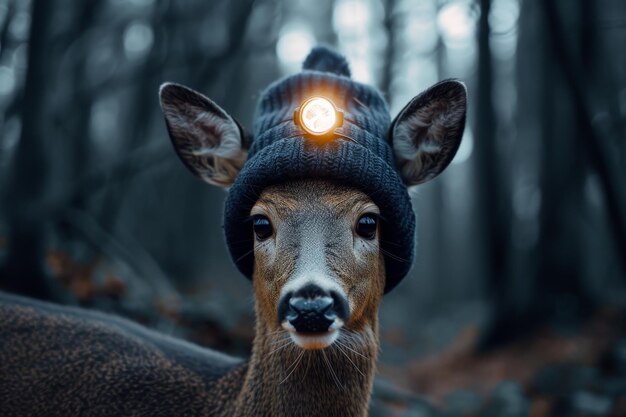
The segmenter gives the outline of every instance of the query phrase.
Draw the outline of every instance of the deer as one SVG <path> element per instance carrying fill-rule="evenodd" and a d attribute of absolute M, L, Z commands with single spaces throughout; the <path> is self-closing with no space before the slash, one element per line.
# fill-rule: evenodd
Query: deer
<path fill-rule="evenodd" d="M 350 147 L 359 157 L 371 140 L 380 140 L 383 158 L 373 157 L 371 176 L 388 160 L 389 178 L 400 182 L 390 187 L 404 199 L 411 188 L 435 177 L 449 164 L 460 144 L 465 122 L 467 95 L 463 82 L 446 79 L 412 99 L 390 123 L 387 108 L 376 93 L 370 101 L 348 94 L 338 98 L 348 125 L 343 131 L 334 120 L 327 138 L 309 138 L 291 117 L 292 106 L 279 112 L 289 117 L 278 122 L 282 129 L 276 142 L 302 152 L 324 153 L 307 175 L 286 175 L 291 160 L 272 160 L 274 153 L 253 147 L 269 126 L 258 122 L 254 138 L 228 113 L 204 95 L 182 85 L 167 83 L 160 88 L 160 100 L 170 138 L 182 162 L 203 181 L 226 189 L 236 197 L 226 202 L 226 235 L 238 268 L 251 279 L 254 296 L 255 334 L 249 359 L 236 358 L 157 332 L 118 316 L 0 293 L 0 416 L 114 416 L 367 416 L 380 346 L 378 312 L 383 297 L 407 272 L 413 237 L 408 211 L 396 221 L 385 213 L 399 203 L 386 201 L 391 197 L 359 186 L 368 180 L 362 175 L 348 182 L 325 176 L 319 164 Z M 302 75 L 323 82 L 319 85 L 307 82 L 308 89 L 321 88 L 328 97 L 335 94 L 325 81 L 353 87 L 345 58 L 333 51 L 318 47 L 306 58 Z M 373 107 L 387 112 L 378 129 L 381 137 L 356 129 L 371 120 L 352 115 L 360 111 L 374 119 Z M 408 232 L 389 243 L 391 220 L 409 224 Z M 249 170 L 265 154 L 271 169 L 264 176 Z M 325 117 L 330 116 L 319 108 L 300 117 Z M 272 179 L 265 187 L 253 186 L 259 178 Z M 354 93 L 373 89 L 358 84 Z M 280 89 L 289 83 L 280 81 L 273 87 Z M 339 159 L 329 170 L 346 161 Z M 250 186 L 237 194 L 237 187 Z"/>

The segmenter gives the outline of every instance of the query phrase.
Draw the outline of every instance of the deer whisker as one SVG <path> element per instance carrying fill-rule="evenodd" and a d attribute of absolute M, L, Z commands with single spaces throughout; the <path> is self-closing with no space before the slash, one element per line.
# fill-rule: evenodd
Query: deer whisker
<path fill-rule="evenodd" d="M 296 359 L 292 365 L 286 370 L 289 371 L 289 369 L 293 367 L 286 377 L 279 383 L 279 385 L 283 384 L 294 372 L 297 368 L 301 361 L 306 351 L 307 350 L 303 350 L 300 354 Z"/>
<path fill-rule="evenodd" d="M 285 348 L 293 343 L 291 340 L 288 340 L 287 342 L 280 346 L 274 349 L 267 355 L 268 357 Z"/>
<path fill-rule="evenodd" d="M 360 338 L 361 336 L 355 333 L 350 334 L 345 332 L 342 332 L 342 334 L 343 335 L 339 336 L 344 338 L 346 342 L 350 342 L 350 339 L 354 340 L 357 339 L 361 342 Z M 369 357 L 359 352 L 352 348 L 346 343 L 341 343 L 338 338 L 336 341 L 338 343 L 345 348 L 354 353 L 364 358 L 365 359 L 369 359 Z"/>
<path fill-rule="evenodd" d="M 340 382 L 332 367 L 332 365 L 328 359 L 324 351 L 325 350 L 321 350 L 324 360 L 330 371 L 334 381 L 339 389 L 345 389 L 345 388 Z"/>
<path fill-rule="evenodd" d="M 339 343 L 338 342 L 337 348 L 350 362 L 353 365 L 357 372 L 365 378 L 367 378 L 366 376 L 352 360 L 346 352 L 342 348 L 343 345 Z"/>

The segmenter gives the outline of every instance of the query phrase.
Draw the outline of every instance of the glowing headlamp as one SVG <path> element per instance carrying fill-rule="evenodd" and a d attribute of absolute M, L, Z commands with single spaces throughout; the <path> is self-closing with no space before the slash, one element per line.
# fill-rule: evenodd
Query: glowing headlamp
<path fill-rule="evenodd" d="M 305 100 L 302 104 L 294 113 L 294 122 L 304 130 L 306 134 L 317 137 L 322 137 L 327 135 L 333 133 L 336 128 L 340 127 L 343 123 L 344 116 L 343 112 L 336 108 L 334 104 L 327 98 L 316 96 Z"/>

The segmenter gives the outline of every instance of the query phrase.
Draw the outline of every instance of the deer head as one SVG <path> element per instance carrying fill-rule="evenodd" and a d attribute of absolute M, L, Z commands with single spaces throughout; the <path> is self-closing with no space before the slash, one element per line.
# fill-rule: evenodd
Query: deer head
<path fill-rule="evenodd" d="M 334 343 L 342 332 L 375 332 L 377 311 L 386 285 L 386 268 L 380 239 L 382 230 L 379 207 L 369 195 L 355 187 L 321 179 L 285 180 L 278 178 L 275 184 L 264 189 L 255 199 L 247 219 L 249 238 L 253 240 L 253 280 L 258 319 L 264 332 L 286 331 L 297 345 L 304 349 L 322 349 Z M 165 84 L 160 91 L 162 107 L 173 144 L 186 166 L 201 179 L 211 184 L 226 187 L 234 183 L 247 155 L 247 141 L 242 130 L 232 117 L 203 95 L 176 84 Z M 398 168 L 407 187 L 428 181 L 440 173 L 450 162 L 459 146 L 465 121 L 466 90 L 461 82 L 450 80 L 439 83 L 416 97 L 402 110 L 389 127 L 389 138 Z"/>

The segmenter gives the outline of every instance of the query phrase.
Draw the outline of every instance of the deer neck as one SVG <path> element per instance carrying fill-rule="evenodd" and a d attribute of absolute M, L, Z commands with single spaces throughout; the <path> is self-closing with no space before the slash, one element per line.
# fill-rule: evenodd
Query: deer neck
<path fill-rule="evenodd" d="M 303 350 L 292 343 L 283 332 L 275 333 L 264 321 L 258 320 L 256 328 L 256 333 L 251 357 L 243 388 L 238 399 L 236 415 L 241 416 L 350 416 L 366 416 L 371 392 L 378 348 L 378 324 L 376 320 L 362 331 L 354 333 L 346 333 L 330 347 L 320 350 Z"/>

